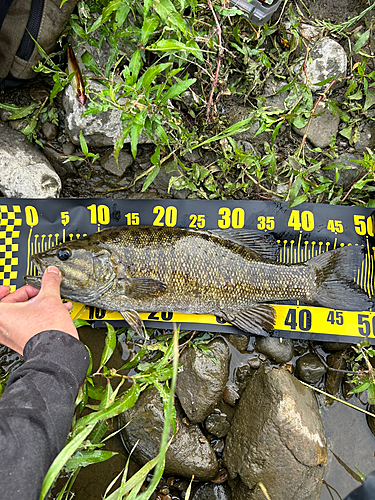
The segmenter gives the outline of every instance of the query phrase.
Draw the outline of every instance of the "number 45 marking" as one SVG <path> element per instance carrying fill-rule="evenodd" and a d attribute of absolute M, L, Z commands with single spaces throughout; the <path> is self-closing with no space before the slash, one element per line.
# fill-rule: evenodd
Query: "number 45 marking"
<path fill-rule="evenodd" d="M 329 311 L 327 318 L 327 322 L 329 322 L 333 325 L 335 324 L 339 325 L 343 325 L 343 320 L 344 322 L 343 316 L 343 312 L 337 311 Z"/>

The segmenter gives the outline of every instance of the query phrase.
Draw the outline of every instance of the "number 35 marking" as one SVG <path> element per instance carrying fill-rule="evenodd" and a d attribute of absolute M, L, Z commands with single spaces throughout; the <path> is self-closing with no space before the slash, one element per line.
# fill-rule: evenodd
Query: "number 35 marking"
<path fill-rule="evenodd" d="M 273 216 L 266 216 L 268 217 L 263 216 L 259 216 L 257 219 L 258 223 L 257 225 L 257 229 L 262 230 L 273 230 L 275 227 L 275 220 Z"/>

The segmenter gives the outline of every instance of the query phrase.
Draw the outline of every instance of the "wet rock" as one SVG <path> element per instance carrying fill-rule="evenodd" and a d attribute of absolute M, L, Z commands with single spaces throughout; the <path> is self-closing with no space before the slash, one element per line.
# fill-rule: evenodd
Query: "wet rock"
<path fill-rule="evenodd" d="M 190 191 L 187 189 L 182 189 L 180 190 L 176 189 L 171 185 L 170 189 L 170 182 L 172 177 L 180 177 L 181 172 L 176 161 L 170 161 L 163 164 L 159 172 L 152 185 L 153 189 L 154 189 L 159 193 L 165 194 L 170 193 L 171 197 L 177 199 L 186 199 Z M 147 166 L 147 167 L 151 166 L 151 163 Z"/>
<path fill-rule="evenodd" d="M 293 341 L 289 339 L 284 339 L 269 337 L 258 337 L 255 342 L 255 347 L 257 351 L 263 354 L 269 358 L 277 363 L 281 364 L 286 363 L 291 360 L 294 354 L 294 348 Z"/>
<path fill-rule="evenodd" d="M 231 492 L 228 486 L 220 484 L 207 483 L 199 487 L 192 498 L 194 500 L 231 500 Z"/>
<path fill-rule="evenodd" d="M 212 479 L 218 474 L 218 463 L 214 452 L 206 439 L 197 425 L 184 425 L 181 407 L 176 403 L 177 425 L 177 432 L 168 449 L 166 455 L 165 474 L 170 475 L 176 475 L 189 478 L 194 475 L 196 479 L 203 481 Z M 120 426 L 128 424 L 121 432 L 127 447 L 131 449 L 138 442 L 132 455 L 135 461 L 142 465 L 157 455 L 159 451 L 164 422 L 164 414 L 162 401 L 157 390 L 153 388 L 142 393 L 133 408 L 120 415 Z"/>
<path fill-rule="evenodd" d="M 339 342 L 324 342 L 322 345 L 323 349 L 330 352 L 333 351 L 340 351 L 344 350 L 349 349 L 352 347 L 352 344 Z"/>
<path fill-rule="evenodd" d="M 326 390 L 329 394 L 335 395 L 339 393 L 341 384 L 344 374 L 343 372 L 330 370 L 327 373 L 325 386 Z M 333 354 L 329 355 L 326 360 L 327 365 L 331 368 L 333 368 L 336 370 L 345 370 L 346 366 L 346 361 L 342 351 L 338 351 Z"/>
<path fill-rule="evenodd" d="M 256 370 L 257 369 L 261 366 L 261 359 L 260 361 L 259 357 L 255 357 L 248 360 L 248 363 L 251 368 Z"/>
<path fill-rule="evenodd" d="M 220 412 L 216 412 L 209 414 L 205 422 L 205 427 L 208 432 L 219 438 L 225 437 L 230 429 L 230 424 L 227 419 L 227 416 L 219 411 Z"/>
<path fill-rule="evenodd" d="M 317 107 L 309 128 L 307 134 L 307 139 L 316 147 L 324 148 L 329 146 L 332 136 L 337 136 L 340 121 L 339 117 L 334 115 L 331 110 L 326 107 L 324 103 L 320 102 Z M 304 136 L 307 129 L 307 125 L 300 129 L 293 125 L 293 129 L 299 136 Z"/>
<path fill-rule="evenodd" d="M 64 155 L 69 156 L 73 155 L 75 152 L 76 148 L 74 144 L 72 142 L 68 141 L 63 145 L 63 151 Z"/>
<path fill-rule="evenodd" d="M 300 23 L 299 26 L 299 31 L 301 35 L 310 46 L 315 44 L 318 40 L 322 30 L 315 26 L 310 25 L 305 23 Z"/>
<path fill-rule="evenodd" d="M 230 334 L 226 336 L 226 337 L 229 343 L 235 347 L 238 351 L 243 352 L 247 349 L 249 342 L 249 336 L 247 335 L 236 334 L 234 335 Z"/>
<path fill-rule="evenodd" d="M 72 162 L 67 161 L 66 156 L 62 154 L 53 148 L 47 145 L 44 146 L 43 152 L 58 175 L 62 178 L 68 175 L 76 176 L 77 172 Z"/>
<path fill-rule="evenodd" d="M 223 458 L 232 481 L 238 475 L 249 495 L 241 497 L 235 494 L 234 498 L 250 500 L 264 500 L 264 496 L 256 487 L 260 481 L 265 485 L 271 500 L 284 500 L 288 498 L 298 498 L 298 500 L 319 500 L 323 474 L 327 459 L 327 449 L 323 426 L 314 394 L 287 371 L 267 368 L 263 365 L 251 380 L 241 398 L 230 430 L 227 436 Z"/>
<path fill-rule="evenodd" d="M 373 149 L 375 145 L 375 127 L 372 127 L 367 124 L 362 122 L 359 127 L 359 137 L 354 144 L 355 150 L 359 153 L 365 152 L 367 148 Z"/>
<path fill-rule="evenodd" d="M 271 78 L 266 81 L 263 91 L 263 95 L 265 96 L 265 105 L 273 110 L 285 110 L 284 102 L 285 98 L 288 94 L 287 91 L 277 94 L 282 88 L 287 83 L 283 80 L 278 80 Z"/>
<path fill-rule="evenodd" d="M 121 135 L 123 128 L 121 121 L 122 110 L 114 109 L 108 111 L 82 117 L 83 112 L 88 108 L 80 104 L 77 100 L 71 84 L 65 88 L 63 103 L 65 110 L 65 126 L 71 140 L 75 145 L 80 145 L 79 134 L 81 130 L 89 147 L 96 147 L 113 146 L 116 139 Z M 90 80 L 90 88 L 92 92 L 100 92 L 105 87 L 98 82 Z M 139 139 L 139 144 L 153 142 L 145 136 L 141 135 Z M 130 143 L 130 137 L 125 139 L 124 143 Z"/>
<path fill-rule="evenodd" d="M 303 356 L 299 358 L 296 363 L 296 373 L 299 378 L 306 382 L 310 384 L 314 384 L 318 382 L 325 374 L 327 370 L 324 365 L 316 355 L 312 353 L 308 353 Z"/>
<path fill-rule="evenodd" d="M 43 125 L 42 127 L 42 131 L 45 137 L 48 141 L 53 140 L 57 135 L 58 129 L 56 125 L 50 122 L 46 121 Z"/>
<path fill-rule="evenodd" d="M 5 197 L 24 198 L 54 198 L 58 197 L 61 189 L 61 183 L 60 179 L 45 156 L 30 144 L 24 135 L 5 126 L 0 128 L 0 190 Z"/>
<path fill-rule="evenodd" d="M 182 365 L 182 369 L 177 376 L 176 393 L 183 408 L 187 416 L 192 423 L 202 422 L 211 412 L 221 398 L 229 375 L 229 349 L 225 342 L 221 339 L 215 339 L 206 346 L 210 351 L 209 355 L 204 353 L 199 349 L 187 348 L 182 354 L 180 358 Z"/>
<path fill-rule="evenodd" d="M 341 155 L 332 163 L 327 166 L 324 170 L 324 175 L 334 181 L 336 176 L 336 169 L 339 173 L 339 177 L 337 181 L 337 186 L 342 187 L 350 186 L 359 176 L 361 172 L 361 165 L 354 161 L 361 159 L 349 153 L 346 153 Z"/>
<path fill-rule="evenodd" d="M 223 396 L 224 401 L 229 405 L 234 406 L 239 398 L 240 397 L 238 393 L 234 387 L 226 385 L 224 389 Z"/>
<path fill-rule="evenodd" d="M 329 86 L 330 82 L 322 86 L 313 85 L 315 84 L 332 77 L 336 78 L 345 77 L 347 69 L 347 57 L 345 51 L 339 43 L 329 38 L 324 38 L 319 41 L 309 53 L 309 58 L 306 63 L 306 67 L 307 83 L 304 71 L 301 72 L 301 76 L 311 89 L 317 91 L 323 91 Z M 297 70 L 301 70 L 299 66 Z"/>
<path fill-rule="evenodd" d="M 121 150 L 118 156 L 118 162 L 116 163 L 114 156 L 113 151 L 109 151 L 101 160 L 102 167 L 111 173 L 119 177 L 122 177 L 129 166 L 130 167 L 134 161 L 133 156 L 125 151 Z"/>
<path fill-rule="evenodd" d="M 215 439 L 210 441 L 210 444 L 213 450 L 216 454 L 220 455 L 222 454 L 224 449 L 225 443 L 223 439 Z"/>

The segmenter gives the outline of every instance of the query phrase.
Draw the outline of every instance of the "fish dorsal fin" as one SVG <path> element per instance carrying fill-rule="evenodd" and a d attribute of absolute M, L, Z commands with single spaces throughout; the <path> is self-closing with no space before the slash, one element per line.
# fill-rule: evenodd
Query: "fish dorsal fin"
<path fill-rule="evenodd" d="M 255 252 L 260 256 L 266 259 L 273 260 L 277 260 L 279 250 L 279 246 L 275 239 L 270 235 L 265 235 L 258 232 L 259 231 L 245 229 L 241 230 L 231 229 L 216 229 L 208 231 L 208 232 L 216 236 L 233 242 L 246 247 Z"/>
<path fill-rule="evenodd" d="M 164 282 L 151 278 L 126 278 L 124 279 L 118 279 L 117 284 L 117 292 L 130 298 L 138 300 L 144 300 L 157 297 L 164 294 L 167 290 L 167 286 Z"/>
<path fill-rule="evenodd" d="M 121 311 L 120 313 L 123 317 L 124 319 L 135 332 L 142 337 L 143 337 L 144 324 L 137 311 L 130 309 L 131 310 Z"/>
<path fill-rule="evenodd" d="M 230 323 L 240 329 L 248 333 L 257 335 L 268 336 L 270 332 L 272 332 L 274 328 L 276 319 L 276 312 L 273 306 L 269 304 L 254 304 L 253 306 L 245 311 L 241 311 L 235 314 L 227 313 L 222 314 L 223 318 Z"/>

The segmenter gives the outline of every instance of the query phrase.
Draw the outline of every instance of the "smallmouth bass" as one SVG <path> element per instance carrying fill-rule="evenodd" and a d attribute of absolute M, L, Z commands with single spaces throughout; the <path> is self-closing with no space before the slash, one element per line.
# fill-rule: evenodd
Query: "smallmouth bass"
<path fill-rule="evenodd" d="M 266 302 L 284 300 L 299 300 L 308 304 L 343 310 L 366 310 L 373 306 L 372 300 L 354 281 L 357 270 L 365 258 L 363 247 L 357 246 L 348 246 L 327 252 L 300 264 L 282 264 L 276 260 L 277 247 L 256 232 L 247 230 L 223 230 L 199 231 L 188 229 L 146 226 L 127 226 L 107 229 L 78 240 L 67 242 L 30 257 L 41 273 L 50 265 L 58 267 L 61 273 L 61 296 L 87 305 L 114 311 L 119 311 L 132 328 L 142 335 L 143 324 L 138 312 L 163 311 L 217 315 L 245 332 L 264 336 L 274 328 L 276 315 L 275 308 Z M 26 276 L 24 281 L 40 289 L 41 276 Z"/>

